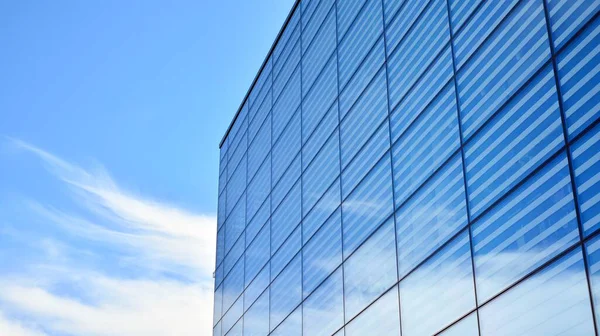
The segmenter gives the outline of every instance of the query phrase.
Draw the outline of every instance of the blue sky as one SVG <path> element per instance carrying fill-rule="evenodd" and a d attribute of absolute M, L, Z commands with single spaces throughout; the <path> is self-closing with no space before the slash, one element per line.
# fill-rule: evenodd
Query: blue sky
<path fill-rule="evenodd" d="M 218 144 L 292 5 L 293 0 L 229 1 L 131 1 L 0 2 L 0 11 L 0 161 L 0 335 L 188 335 L 210 334 L 212 317 L 212 278 L 218 172 Z"/>

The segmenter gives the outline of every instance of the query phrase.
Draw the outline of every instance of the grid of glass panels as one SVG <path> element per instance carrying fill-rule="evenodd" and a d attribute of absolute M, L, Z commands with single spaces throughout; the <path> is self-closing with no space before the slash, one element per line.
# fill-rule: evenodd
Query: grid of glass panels
<path fill-rule="evenodd" d="M 600 315 L 600 0 L 413 0 L 297 0 L 283 29 L 221 145 L 219 179 L 217 253 L 215 277 L 214 335 L 595 335 Z"/>

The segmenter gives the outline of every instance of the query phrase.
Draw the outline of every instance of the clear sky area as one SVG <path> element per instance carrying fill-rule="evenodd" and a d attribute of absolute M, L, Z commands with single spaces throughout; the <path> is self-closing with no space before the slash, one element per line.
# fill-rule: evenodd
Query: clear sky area
<path fill-rule="evenodd" d="M 293 4 L 293 0 L 227 1 L 188 0 L 166 1 L 151 0 L 29 1 L 0 1 L 0 197 L 0 335 L 209 335 L 212 330 L 212 301 L 218 171 L 218 145 Z"/>

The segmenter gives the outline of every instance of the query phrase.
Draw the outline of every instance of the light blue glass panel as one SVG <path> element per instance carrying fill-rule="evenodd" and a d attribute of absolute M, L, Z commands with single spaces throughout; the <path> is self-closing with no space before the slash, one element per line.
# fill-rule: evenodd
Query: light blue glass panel
<path fill-rule="evenodd" d="M 250 221 L 246 228 L 246 246 L 248 246 L 253 240 L 256 235 L 261 229 L 269 219 L 271 213 L 270 208 L 270 197 L 267 198 L 255 215 Z"/>
<path fill-rule="evenodd" d="M 596 324 L 600 319 L 600 235 L 591 240 L 586 243 L 585 250 L 587 254 L 588 258 L 589 275 L 591 284 L 591 288 L 596 317 Z"/>
<path fill-rule="evenodd" d="M 248 168 L 248 179 L 251 180 L 255 175 L 260 166 L 264 164 L 265 160 L 269 160 L 270 165 L 270 159 L 267 159 L 269 153 L 271 149 L 271 119 L 269 116 L 265 121 L 258 132 L 257 136 L 253 140 L 248 149 L 248 157 L 247 162 Z"/>
<path fill-rule="evenodd" d="M 222 336 L 222 331 L 221 322 L 220 322 L 214 327 L 213 332 L 213 336 Z"/>
<path fill-rule="evenodd" d="M 385 18 L 386 22 L 385 20 L 386 25 L 394 18 L 399 8 L 400 8 L 407 2 L 404 0 L 383 0 L 384 4 Z"/>
<path fill-rule="evenodd" d="M 405 35 L 410 31 L 410 28 L 415 22 L 419 16 L 425 9 L 430 1 L 428 0 L 414 0 L 409 3 L 407 2 L 405 6 L 400 6 L 400 1 L 394 0 L 383 0 L 387 2 L 386 7 L 386 24 L 390 25 L 386 28 L 387 50 L 389 56 L 399 43 L 403 40 Z M 394 16 L 388 15 L 388 11 L 396 11 L 398 8 L 402 8 Z M 396 4 L 391 4 L 392 2 Z"/>
<path fill-rule="evenodd" d="M 226 203 L 227 209 L 227 216 L 230 216 L 235 206 L 237 206 L 238 202 L 244 191 L 246 187 L 246 177 L 247 173 L 246 168 L 246 161 L 245 158 L 237 168 L 230 181 L 228 184 L 226 193 L 227 199 Z"/>
<path fill-rule="evenodd" d="M 249 99 L 250 107 L 254 106 L 254 104 L 262 102 L 268 88 L 271 83 L 271 77 L 273 65 L 272 58 L 269 56 L 263 68 L 258 76 L 257 80 L 249 95 Z"/>
<path fill-rule="evenodd" d="M 587 335 L 595 335 L 589 295 L 582 257 L 581 248 L 577 249 L 508 291 L 480 309 L 481 336 L 496 335 L 510 336 L 517 335 L 540 335 L 549 336 L 566 335 L 570 336 Z"/>
<path fill-rule="evenodd" d="M 340 173 L 339 158 L 339 138 L 337 130 L 330 138 L 307 168 L 303 176 L 303 213 L 307 213 L 316 203 L 338 177 Z"/>
<path fill-rule="evenodd" d="M 403 336 L 422 335 L 433 335 L 475 307 L 475 298 L 468 230 L 465 231 L 418 268 L 400 283 L 401 312 Z"/>
<path fill-rule="evenodd" d="M 274 103 L 272 114 L 272 137 L 273 141 L 277 140 L 287 124 L 299 108 L 301 101 L 301 83 L 300 79 L 301 77 L 300 68 L 297 68 L 280 95 Z"/>
<path fill-rule="evenodd" d="M 254 118 L 249 124 L 248 137 L 248 141 L 251 143 L 256 137 L 263 125 L 268 118 L 270 123 L 270 114 L 272 107 L 272 94 L 268 93 L 265 98 L 261 104 L 255 107 L 256 110 Z M 270 138 L 270 125 L 268 131 Z M 270 144 L 270 140 L 266 143 Z"/>
<path fill-rule="evenodd" d="M 237 240 L 240 235 L 244 230 L 246 221 L 245 216 L 246 208 L 245 203 L 246 197 L 242 196 L 240 200 L 228 218 L 225 229 L 225 254 L 227 254 Z"/>
<path fill-rule="evenodd" d="M 264 336 L 268 335 L 269 331 L 269 291 L 265 291 L 262 295 L 252 306 L 244 315 L 243 323 L 244 335 L 247 336 Z"/>
<path fill-rule="evenodd" d="M 256 213 L 260 208 L 270 193 L 271 181 L 271 163 L 270 156 L 267 156 L 257 173 L 250 182 L 247 189 L 247 218 L 253 218 Z"/>
<path fill-rule="evenodd" d="M 397 96 L 390 96 L 390 101 L 393 111 L 391 115 L 391 130 L 393 142 L 396 141 L 425 109 L 431 109 L 432 100 L 436 99 L 438 106 L 440 101 L 449 101 L 449 96 L 454 94 L 454 85 L 450 81 L 453 74 L 452 62 L 450 48 L 446 48 L 441 57 L 437 59 L 431 67 L 408 93 L 396 107 L 392 107 L 401 99 Z M 445 91 L 440 93 L 441 89 Z"/>
<path fill-rule="evenodd" d="M 244 234 L 242 233 L 233 246 L 229 252 L 225 257 L 223 265 L 224 265 L 224 272 L 225 276 L 228 274 L 234 265 L 244 252 L 245 244 L 244 238 Z"/>
<path fill-rule="evenodd" d="M 335 21 L 335 8 L 332 8 L 335 0 L 314 0 L 318 4 L 312 13 L 307 13 L 302 16 L 303 27 L 302 38 L 302 42 L 303 46 L 302 50 L 303 54 L 307 51 L 308 47 L 313 44 L 319 44 L 318 40 L 324 30 L 328 29 L 327 26 L 330 22 L 329 20 L 333 17 Z M 335 24 L 333 28 L 335 30 Z"/>
<path fill-rule="evenodd" d="M 273 146 L 272 155 L 272 164 L 273 186 L 277 183 L 285 171 L 300 152 L 301 146 L 301 128 L 300 123 L 301 119 L 300 112 L 299 110 L 286 127 L 281 136 Z"/>
<path fill-rule="evenodd" d="M 223 174 L 226 170 L 229 156 L 228 150 L 229 140 L 227 137 L 220 148 L 220 156 L 219 175 Z"/>
<path fill-rule="evenodd" d="M 335 11 L 332 9 L 330 13 L 310 45 L 302 57 L 302 86 L 304 94 L 310 89 L 315 81 L 322 73 L 326 63 L 331 59 L 335 60 L 336 58 L 333 52 L 336 46 L 336 32 Z M 303 42 L 303 50 L 308 46 Z M 332 1 L 330 0 L 322 0 L 325 1 Z M 303 41 L 304 41 L 305 36 L 303 36 Z"/>
<path fill-rule="evenodd" d="M 389 128 L 388 123 L 384 122 L 375 133 L 348 164 L 342 173 L 342 179 L 343 183 L 342 188 L 342 197 L 346 198 L 371 169 L 373 165 L 373 162 L 378 162 L 384 154 L 390 155 L 386 153 L 390 147 L 389 136 Z"/>
<path fill-rule="evenodd" d="M 395 185 L 396 207 L 400 205 L 442 165 L 460 146 L 460 140 L 455 96 L 453 87 L 449 86 L 443 92 L 399 139 L 393 146 L 392 153 Z"/>
<path fill-rule="evenodd" d="M 340 117 L 343 118 L 363 92 L 368 85 L 372 82 L 374 77 L 383 67 L 385 56 L 383 38 L 380 38 L 376 45 L 375 45 L 366 58 L 345 86 L 341 86 L 342 91 L 341 91 L 339 99 L 340 103 Z"/>
<path fill-rule="evenodd" d="M 477 50 L 457 75 L 461 109 L 464 137 L 468 138 L 538 70 L 550 56 L 550 51 L 542 1 L 524 1 L 519 3 L 507 19 L 500 24 L 497 30 L 493 32 L 489 39 Z M 506 3 L 500 1 L 493 3 Z"/>
<path fill-rule="evenodd" d="M 365 4 L 368 0 L 355 0 L 351 1 L 337 1 L 337 12 L 338 34 L 338 43 L 343 37 L 348 29 L 354 21 L 358 13 L 364 8 Z"/>
<path fill-rule="evenodd" d="M 223 330 L 225 332 L 229 331 L 236 323 L 242 316 L 243 312 L 243 299 L 241 296 L 225 314 L 224 314 L 222 322 Z"/>
<path fill-rule="evenodd" d="M 557 51 L 600 10 L 600 1 L 596 0 L 574 0 L 570 1 L 562 0 L 548 0 L 548 5 L 555 48 Z"/>
<path fill-rule="evenodd" d="M 301 301 L 302 297 L 302 282 L 301 261 L 300 254 L 299 254 L 274 281 L 271 285 L 270 320 L 270 328 L 273 329 L 291 313 Z"/>
<path fill-rule="evenodd" d="M 564 145 L 564 138 L 552 68 L 549 66 L 541 73 L 522 91 L 469 142 L 465 149 L 465 160 L 467 171 L 467 179 L 472 216 L 476 217 L 486 208 L 518 183 Z"/>
<path fill-rule="evenodd" d="M 305 297 L 309 294 L 330 274 L 341 264 L 342 260 L 341 220 L 341 211 L 338 210 L 312 237 L 303 248 L 303 296 Z"/>
<path fill-rule="evenodd" d="M 227 191 L 225 190 L 218 198 L 218 203 L 217 224 L 217 229 L 220 230 L 224 227 L 225 221 L 227 215 L 226 198 Z"/>
<path fill-rule="evenodd" d="M 272 57 L 274 64 L 274 72 L 278 72 L 278 64 L 282 64 L 280 58 L 284 60 L 288 57 L 286 56 L 291 46 L 292 46 L 296 43 L 299 37 L 299 29 L 301 29 L 300 23 L 300 19 L 302 16 L 300 8 L 303 6 L 299 6 L 297 11 L 296 9 L 290 19 L 287 26 L 283 32 L 277 44 L 274 48 Z"/>
<path fill-rule="evenodd" d="M 578 134 L 594 121 L 600 118 L 600 19 L 596 18 L 573 42 L 567 46 L 557 59 L 557 63 L 562 90 L 563 100 L 569 134 L 571 138 Z"/>
<path fill-rule="evenodd" d="M 304 92 L 306 95 L 302 102 L 302 127 L 303 139 L 307 139 L 309 135 L 313 132 L 327 111 L 331 109 L 331 107 L 335 100 L 337 95 L 337 66 L 336 59 L 332 58 L 324 70 L 322 76 L 320 76 L 312 89 L 307 94 L 305 90 Z"/>
<path fill-rule="evenodd" d="M 346 336 L 360 336 L 367 335 L 390 336 L 400 336 L 399 304 L 398 301 L 398 287 L 395 286 L 348 324 L 345 328 Z"/>
<path fill-rule="evenodd" d="M 224 229 L 220 229 L 217 233 L 217 238 L 216 259 L 216 265 L 218 265 L 223 261 L 225 249 L 224 242 L 225 235 L 225 231 Z"/>
<path fill-rule="evenodd" d="M 233 268 L 231 272 L 228 274 L 223 283 L 223 312 L 226 312 L 240 295 L 244 288 L 244 258 L 241 258 Z"/>
<path fill-rule="evenodd" d="M 441 336 L 479 336 L 479 330 L 477 318 L 477 313 L 472 313 L 459 321 L 438 335 Z"/>
<path fill-rule="evenodd" d="M 302 336 L 302 307 L 298 307 L 295 311 L 286 318 L 271 334 L 271 336 Z"/>
<path fill-rule="evenodd" d="M 344 249 L 344 257 L 346 257 L 356 249 L 378 226 L 383 221 L 393 212 L 393 194 L 391 176 L 390 157 L 386 154 L 376 165 L 366 177 L 343 203 L 342 208 L 343 221 Z"/>
<path fill-rule="evenodd" d="M 220 196 L 222 193 L 225 189 L 227 182 L 227 176 L 226 172 L 224 172 L 220 174 L 219 179 L 219 185 L 218 192 Z"/>
<path fill-rule="evenodd" d="M 215 290 L 214 295 L 213 318 L 213 326 L 217 324 L 217 323 L 221 318 L 222 314 L 222 310 L 223 286 L 220 286 Z"/>
<path fill-rule="evenodd" d="M 244 132 L 244 136 L 240 136 L 241 142 L 235 150 L 230 158 L 228 165 L 231 168 L 227 170 L 230 175 L 229 175 L 228 179 L 231 180 L 236 172 L 239 170 L 243 163 L 245 164 L 246 160 L 247 144 L 247 137 Z M 234 181 L 230 181 L 231 184 Z"/>
<path fill-rule="evenodd" d="M 244 293 L 244 305 L 246 311 L 266 289 L 270 282 L 270 267 L 268 262 L 267 264 L 250 283 L 247 287 Z"/>
<path fill-rule="evenodd" d="M 394 233 L 394 222 L 392 218 L 379 228 L 351 257 L 346 260 L 344 267 L 345 295 L 345 308 L 346 320 L 351 319 L 363 309 L 392 286 L 397 281 L 396 258 L 396 252 Z"/>
<path fill-rule="evenodd" d="M 338 179 L 329 189 L 306 216 L 303 221 L 302 227 L 303 229 L 303 244 L 309 239 L 340 205 L 340 184 Z"/>
<path fill-rule="evenodd" d="M 245 285 L 247 286 L 254 278 L 268 261 L 270 256 L 270 246 L 269 242 L 270 234 L 270 229 L 269 225 L 265 225 L 261 231 L 256 237 L 256 238 L 248 247 L 245 254 Z"/>
<path fill-rule="evenodd" d="M 273 188 L 271 196 L 272 202 L 272 206 L 275 210 L 278 206 L 291 189 L 300 178 L 301 172 L 301 156 L 298 154 L 287 169 L 283 174 L 283 175 Z"/>
<path fill-rule="evenodd" d="M 401 278 L 405 275 L 455 234 L 467 225 L 466 203 L 462 170 L 461 155 L 457 155 L 407 202 L 396 213 L 399 274 Z"/>
<path fill-rule="evenodd" d="M 321 336 L 329 336 L 341 327 L 344 323 L 344 312 L 343 283 L 342 270 L 340 269 L 333 274 L 307 298 L 303 304 L 303 333 L 307 335 Z"/>
<path fill-rule="evenodd" d="M 352 74 L 353 74 L 370 51 L 383 32 L 382 11 L 382 4 L 381 0 L 367 0 L 367 3 L 357 18 L 344 37 L 338 36 L 341 40 L 339 47 L 339 62 L 340 84 L 343 88 Z M 349 3 L 355 3 L 359 1 L 346 1 Z"/>
<path fill-rule="evenodd" d="M 333 132 L 338 127 L 338 106 L 336 102 L 330 109 L 320 121 L 314 132 L 310 135 L 308 139 L 302 139 L 305 143 L 302 149 L 303 161 L 303 165 L 302 169 L 304 170 L 317 154 L 326 141 L 331 137 Z M 337 132 L 335 136 L 339 136 Z"/>
<path fill-rule="evenodd" d="M 481 301 L 485 301 L 553 257 L 578 240 L 579 236 L 566 154 L 562 153 L 558 158 L 554 160 L 488 212 L 475 223 L 472 230 L 478 295 Z"/>
<path fill-rule="evenodd" d="M 299 40 L 295 45 L 289 46 L 290 51 L 288 58 L 282 61 L 280 72 L 276 75 L 273 86 L 273 95 L 274 99 L 277 99 L 283 90 L 286 85 L 291 79 L 293 74 L 300 67 L 301 53 L 301 48 Z M 297 31 L 298 38 L 299 36 L 299 27 Z"/>
<path fill-rule="evenodd" d="M 222 264 L 218 266 L 217 267 L 215 271 L 215 286 L 219 286 L 220 285 L 222 281 L 224 276 L 223 271 L 223 264 Z"/>
<path fill-rule="evenodd" d="M 392 106 L 396 104 L 409 90 L 417 81 L 427 68 L 434 61 L 436 56 L 446 47 L 450 39 L 447 12 L 447 3 L 443 0 L 432 0 L 432 2 L 410 32 L 406 35 L 404 40 L 399 44 L 397 48 L 388 58 L 388 70 L 390 94 Z M 442 53 L 442 56 L 448 57 L 446 53 Z"/>
<path fill-rule="evenodd" d="M 292 232 L 301 219 L 301 193 L 300 184 L 298 181 L 290 192 L 274 212 L 271 219 L 271 253 L 275 252 L 283 242 Z"/>
<path fill-rule="evenodd" d="M 583 227 L 586 235 L 590 234 L 600 226 L 600 126 L 596 126 L 581 138 L 571 147 L 579 205 Z"/>
<path fill-rule="evenodd" d="M 242 336 L 243 332 L 243 318 L 239 318 L 241 319 L 236 323 L 234 327 L 232 327 L 230 331 L 225 334 L 227 336 Z M 223 327 L 223 332 L 225 329 L 225 327 Z"/>
<path fill-rule="evenodd" d="M 458 32 L 465 22 L 470 16 L 476 8 L 483 0 L 449 0 L 451 21 L 452 21 L 452 28 L 455 34 Z"/>
<path fill-rule="evenodd" d="M 243 141 L 247 140 L 245 134 L 247 130 L 248 126 L 248 117 L 247 119 L 248 110 L 247 105 L 244 105 L 239 114 L 232 125 L 231 129 L 227 137 L 230 138 L 230 148 L 234 150 L 233 154 L 237 151 L 242 151 L 243 153 L 246 149 L 246 143 Z M 232 163 L 233 155 L 229 157 L 229 163 Z M 234 161 L 233 166 L 235 167 L 236 163 Z"/>
<path fill-rule="evenodd" d="M 297 253 L 300 249 L 302 244 L 301 235 L 301 227 L 298 225 L 294 231 L 274 254 L 271 260 L 271 279 L 274 279 L 290 261 Z"/>
<path fill-rule="evenodd" d="M 384 69 L 382 69 L 354 105 L 344 117 L 341 123 L 341 153 L 342 167 L 346 166 L 379 127 L 386 119 L 388 115 L 387 94 L 387 89 L 385 73 Z"/>

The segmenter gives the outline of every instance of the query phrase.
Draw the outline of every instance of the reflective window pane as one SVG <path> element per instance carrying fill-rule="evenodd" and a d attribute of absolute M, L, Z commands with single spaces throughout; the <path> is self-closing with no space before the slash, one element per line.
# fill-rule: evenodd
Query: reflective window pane
<path fill-rule="evenodd" d="M 599 196 L 600 192 L 600 126 L 597 126 L 585 135 L 571 147 L 579 205 L 581 213 L 581 217 L 585 233 L 589 234 L 600 227 L 600 200 Z"/>
<path fill-rule="evenodd" d="M 398 303 L 398 287 L 395 286 L 359 315 L 346 326 L 345 330 L 347 336 L 379 335 L 382 336 L 400 336 L 399 304 Z"/>
<path fill-rule="evenodd" d="M 453 325 L 438 335 L 442 336 L 479 336 L 479 330 L 477 318 L 477 313 L 471 313 L 471 314 L 457 322 Z"/>
<path fill-rule="evenodd" d="M 302 283 L 301 258 L 299 254 L 274 281 L 271 286 L 270 317 L 271 324 L 270 327 L 272 329 L 285 319 L 302 300 Z"/>
<path fill-rule="evenodd" d="M 245 336 L 264 336 L 268 335 L 269 331 L 269 291 L 265 291 L 262 295 L 252 306 L 244 315 L 244 319 L 243 326 Z"/>
<path fill-rule="evenodd" d="M 343 287 L 342 270 L 340 269 L 333 274 L 310 295 L 303 304 L 303 334 L 319 336 L 320 335 L 329 336 L 344 324 L 343 295 Z"/>

